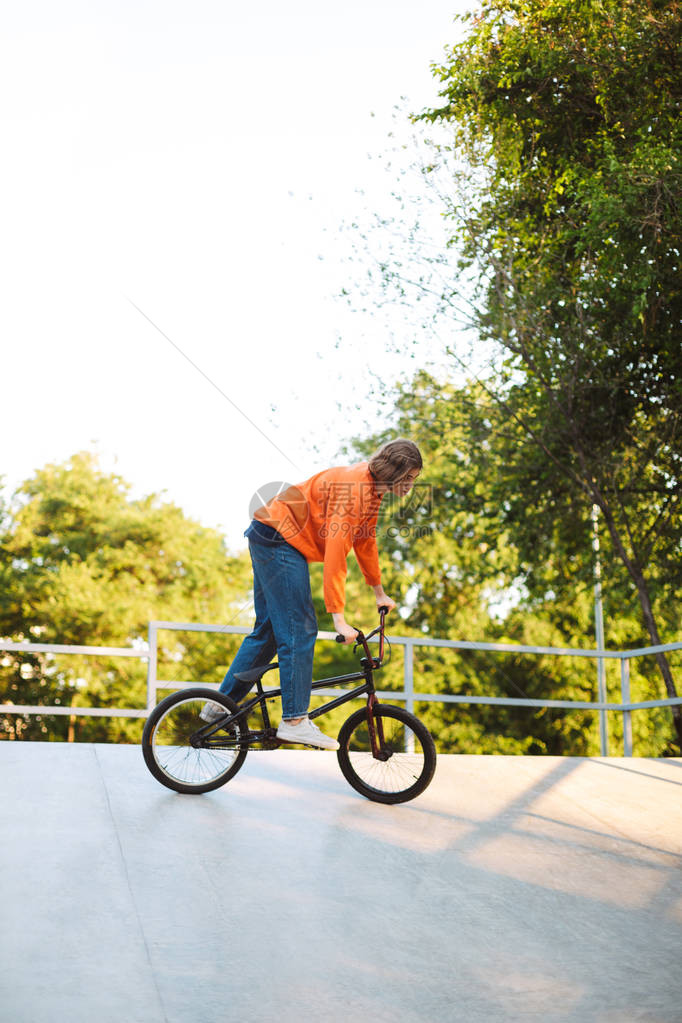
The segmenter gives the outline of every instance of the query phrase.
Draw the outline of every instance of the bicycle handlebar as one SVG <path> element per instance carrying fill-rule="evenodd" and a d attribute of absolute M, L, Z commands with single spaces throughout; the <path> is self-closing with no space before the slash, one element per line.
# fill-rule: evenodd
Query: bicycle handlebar
<path fill-rule="evenodd" d="M 383 605 L 378 608 L 380 619 L 380 625 L 369 634 L 366 637 L 361 630 L 356 630 L 355 647 L 362 645 L 366 655 L 371 661 L 371 655 L 368 646 L 368 641 L 378 633 L 380 636 L 379 663 L 383 660 L 384 648 L 384 631 L 385 617 L 389 610 L 388 605 Z M 346 637 L 337 634 L 334 640 L 338 643 L 345 643 Z"/>

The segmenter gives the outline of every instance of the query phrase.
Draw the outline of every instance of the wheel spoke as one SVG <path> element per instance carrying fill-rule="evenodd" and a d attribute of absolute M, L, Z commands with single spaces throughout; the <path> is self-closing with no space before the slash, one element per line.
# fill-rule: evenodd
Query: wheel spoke
<path fill-rule="evenodd" d="M 430 735 L 412 714 L 400 708 L 383 705 L 375 713 L 381 718 L 375 722 L 376 741 L 379 745 L 379 732 L 383 732 L 383 742 L 375 757 L 372 751 L 366 712 L 357 712 L 344 727 L 348 729 L 338 756 L 343 772 L 352 785 L 369 798 L 387 802 L 399 802 L 417 795 L 430 782 L 435 766 L 435 751 Z"/>
<path fill-rule="evenodd" d="M 157 722 L 152 735 L 152 747 L 154 758 L 159 768 L 171 781 L 190 786 L 207 784 L 215 781 L 231 769 L 239 752 L 238 744 L 231 748 L 194 748 L 190 738 L 205 725 L 199 715 L 207 701 L 195 697 L 173 703 Z"/>

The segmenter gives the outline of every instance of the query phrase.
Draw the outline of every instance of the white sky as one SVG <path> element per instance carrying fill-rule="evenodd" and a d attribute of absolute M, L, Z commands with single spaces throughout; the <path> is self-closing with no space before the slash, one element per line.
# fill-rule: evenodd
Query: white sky
<path fill-rule="evenodd" d="M 61 0 L 27 0 L 5 7 L 0 52 L 1 183 L 3 200 L 0 254 L 2 367 L 0 472 L 9 491 L 37 468 L 85 449 L 98 452 L 104 469 L 118 471 L 140 494 L 163 490 L 191 516 L 222 529 L 233 547 L 242 546 L 250 496 L 258 486 L 276 478 L 298 482 L 336 459 L 340 444 L 358 432 L 368 415 L 366 365 L 377 369 L 389 337 L 386 323 L 350 311 L 335 296 L 348 279 L 347 246 L 339 225 L 356 215 L 359 188 L 380 197 L 387 184 L 374 157 L 387 150 L 392 108 L 406 95 L 413 110 L 435 101 L 437 88 L 429 69 L 458 32 L 452 15 L 475 4 L 461 0 L 355 0 L 335 5 L 303 0 L 247 6 L 223 0 Z M 128 303 L 130 299 L 285 452 L 280 454 Z M 393 357 L 381 364 L 390 375 L 411 366 Z"/>

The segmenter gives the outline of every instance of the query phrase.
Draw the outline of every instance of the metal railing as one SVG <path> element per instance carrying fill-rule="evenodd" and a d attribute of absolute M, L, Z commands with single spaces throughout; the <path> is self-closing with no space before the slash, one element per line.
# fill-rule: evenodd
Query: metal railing
<path fill-rule="evenodd" d="M 633 756 L 631 714 L 635 710 L 682 705 L 682 697 L 632 702 L 630 696 L 630 662 L 634 658 L 682 650 L 682 642 L 618 651 L 449 640 L 424 637 L 391 636 L 391 645 L 404 646 L 403 690 L 378 691 L 379 697 L 388 697 L 404 702 L 408 710 L 413 711 L 416 702 L 460 703 L 464 704 L 539 707 L 597 711 L 600 716 L 600 743 L 602 756 L 608 756 L 608 743 L 606 719 L 608 713 L 619 712 L 623 714 L 623 752 L 625 756 Z M 610 702 L 605 699 L 594 701 L 557 700 L 514 697 L 489 697 L 473 695 L 423 693 L 414 689 L 414 647 L 424 647 L 594 659 L 602 670 L 604 660 L 620 660 L 620 701 Z M 158 634 L 161 630 L 245 635 L 250 632 L 249 627 L 154 621 L 149 624 L 147 645 L 127 648 L 83 646 L 0 641 L 0 651 L 132 657 L 147 661 L 147 702 L 145 708 L 86 708 L 67 705 L 40 705 L 0 704 L 0 712 L 15 714 L 47 714 L 146 718 L 156 704 L 158 689 L 179 689 L 198 683 L 194 681 L 163 680 L 158 678 Z M 318 640 L 334 640 L 335 632 L 318 632 Z M 317 690 L 320 695 L 335 695 L 339 690 Z M 219 684 L 206 683 L 207 687 L 217 689 Z"/>
<path fill-rule="evenodd" d="M 13 642 L 0 639 L 0 651 L 23 652 L 30 654 L 42 653 L 105 656 L 135 658 L 142 660 L 149 660 L 149 644 L 123 648 L 99 646 L 48 644 L 28 642 Z M 151 710 L 149 706 L 143 709 L 117 708 L 86 708 L 69 705 L 25 705 L 10 703 L 0 704 L 0 712 L 22 714 L 78 715 L 85 716 L 146 718 Z"/>

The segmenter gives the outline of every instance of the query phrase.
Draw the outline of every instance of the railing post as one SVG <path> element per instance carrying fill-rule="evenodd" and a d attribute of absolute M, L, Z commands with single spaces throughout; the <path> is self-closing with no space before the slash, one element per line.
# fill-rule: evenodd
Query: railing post
<path fill-rule="evenodd" d="M 600 742 L 601 756 L 608 757 L 608 722 L 607 718 L 608 712 L 606 709 L 599 709 Z M 599 702 L 603 704 L 607 703 L 607 696 L 604 658 L 598 658 L 598 684 Z"/>
<path fill-rule="evenodd" d="M 623 710 L 623 738 L 624 756 L 632 758 L 633 752 L 632 731 L 631 710 Z M 621 702 L 624 704 L 629 704 L 631 699 L 630 692 L 630 663 L 629 658 L 622 657 L 621 662 Z"/>
<path fill-rule="evenodd" d="M 595 556 L 594 569 L 595 629 L 598 652 L 604 651 L 604 632 L 602 598 L 601 571 L 598 525 L 599 507 L 593 503 L 592 510 L 593 532 L 593 548 Z M 600 709 L 599 714 L 600 741 L 601 757 L 608 757 L 608 722 L 606 709 Z M 606 675 L 604 658 L 600 657 L 597 660 L 598 684 L 598 698 L 600 703 L 605 704 L 607 700 Z"/>
<path fill-rule="evenodd" d="M 157 663 L 157 628 L 156 623 L 150 622 L 148 628 L 148 644 L 149 650 L 147 680 L 147 709 L 150 714 L 156 703 Z"/>
<path fill-rule="evenodd" d="M 413 654 L 414 648 L 412 643 L 408 640 L 405 644 L 404 651 L 404 678 L 405 704 L 406 708 L 410 713 L 414 713 L 414 692 L 413 665 L 414 661 Z"/>
<path fill-rule="evenodd" d="M 413 644 L 409 640 L 405 643 L 404 652 L 404 677 L 405 707 L 410 713 L 414 713 L 414 685 L 413 672 L 414 658 L 413 654 L 414 650 Z M 411 732 L 405 736 L 405 751 L 408 753 L 414 753 L 414 737 Z"/>

